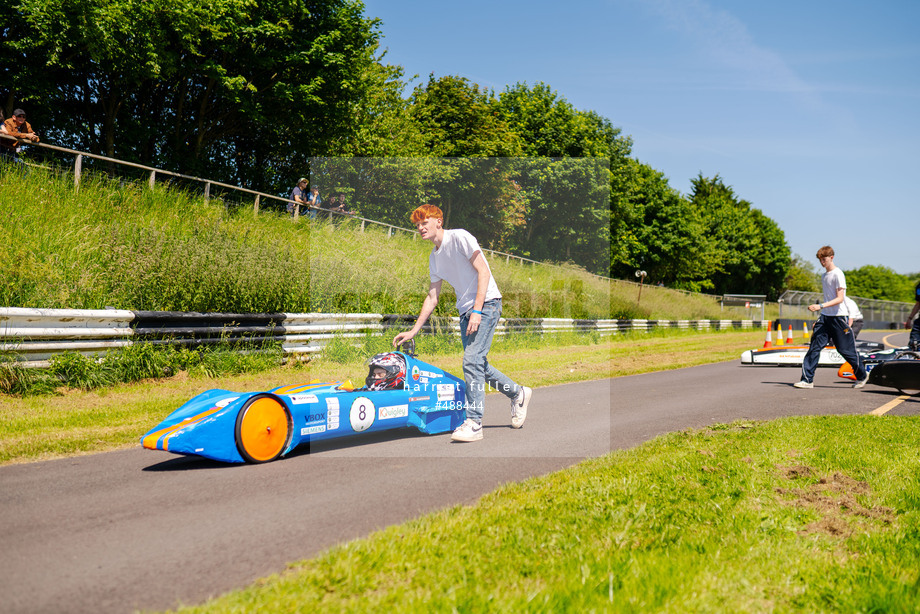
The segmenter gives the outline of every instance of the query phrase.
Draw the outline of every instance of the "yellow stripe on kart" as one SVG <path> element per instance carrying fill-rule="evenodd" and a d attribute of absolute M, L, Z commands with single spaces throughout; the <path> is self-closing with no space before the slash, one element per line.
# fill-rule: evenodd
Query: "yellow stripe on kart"
<path fill-rule="evenodd" d="M 173 434 L 186 427 L 198 422 L 222 409 L 222 407 L 213 407 L 208 410 L 190 418 L 188 418 L 179 423 L 152 433 L 143 439 L 143 447 L 149 449 L 159 449 L 157 443 L 160 438 L 164 437 L 162 450 L 168 451 L 168 440 Z"/>

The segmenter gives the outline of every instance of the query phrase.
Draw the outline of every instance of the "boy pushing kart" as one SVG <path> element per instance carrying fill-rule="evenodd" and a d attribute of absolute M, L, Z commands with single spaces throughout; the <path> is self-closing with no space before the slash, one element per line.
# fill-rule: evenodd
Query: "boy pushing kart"
<path fill-rule="evenodd" d="M 514 428 L 522 428 L 533 391 L 516 383 L 489 364 L 487 357 L 502 310 L 501 295 L 477 240 L 468 231 L 461 229 L 444 230 L 443 225 L 443 212 L 436 206 L 427 204 L 416 208 L 411 217 L 422 239 L 431 241 L 434 245 L 429 258 L 430 285 L 419 315 L 412 330 L 396 335 L 393 341 L 394 348 L 416 336 L 438 304 L 443 281 L 447 281 L 454 289 L 457 296 L 456 306 L 460 314 L 461 339 L 464 348 L 463 367 L 467 392 L 466 419 L 452 434 L 451 441 L 470 442 L 482 440 L 482 422 L 486 382 L 511 400 L 511 423 Z"/>

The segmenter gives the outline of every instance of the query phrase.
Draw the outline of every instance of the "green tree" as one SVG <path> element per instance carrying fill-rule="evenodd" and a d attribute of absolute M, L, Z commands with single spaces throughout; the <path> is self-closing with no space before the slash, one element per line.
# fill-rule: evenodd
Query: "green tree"
<path fill-rule="evenodd" d="M 812 292 L 821 292 L 821 276 L 817 271 L 811 261 L 803 258 L 797 254 L 794 254 L 791 259 L 790 267 L 785 280 L 785 288 L 789 290 Z"/>
<path fill-rule="evenodd" d="M 426 137 L 426 145 L 430 155 L 448 157 L 476 156 L 480 157 L 501 156 L 519 156 L 522 152 L 521 138 L 511 130 L 500 114 L 494 93 L 488 90 L 480 90 L 479 86 L 462 77 L 446 76 L 436 79 L 432 73 L 426 85 L 416 87 L 411 97 L 410 115 L 418 123 Z"/>
<path fill-rule="evenodd" d="M 514 241 L 518 252 L 537 260 L 566 261 L 575 263 L 596 274 L 607 274 L 609 267 L 610 222 L 609 187 L 609 161 L 606 157 L 588 158 L 559 158 L 532 157 L 519 160 L 515 181 L 524 202 Z"/>
<path fill-rule="evenodd" d="M 395 157 L 400 158 L 428 155 L 427 142 L 417 121 L 409 113 L 410 102 L 401 96 L 404 88 L 403 68 L 377 63 L 371 63 L 365 67 L 366 73 L 362 79 L 360 96 L 351 102 L 348 124 L 352 129 L 333 139 L 329 145 L 329 151 L 324 154 L 330 156 Z"/>
<path fill-rule="evenodd" d="M 576 109 L 547 85 L 541 82 L 531 88 L 521 83 L 506 88 L 499 96 L 498 107 L 506 124 L 521 138 L 523 155 L 557 158 L 566 157 L 607 157 L 625 154 L 620 143 L 620 130 L 613 127 L 610 121 L 592 112 L 583 112 Z"/>
<path fill-rule="evenodd" d="M 914 302 L 914 284 L 908 276 L 902 275 L 887 267 L 876 265 L 866 265 L 856 269 L 844 271 L 847 283 L 847 294 L 870 299 L 910 302 Z"/>
<path fill-rule="evenodd" d="M 784 233 L 775 223 L 747 201 L 738 198 L 731 187 L 726 185 L 718 175 L 710 179 L 699 174 L 692 182 L 690 202 L 700 213 L 706 227 L 706 234 L 713 239 L 714 260 L 719 264 L 712 277 L 713 288 L 718 293 L 736 293 L 765 294 L 774 300 L 782 291 L 790 263 L 790 251 L 785 241 Z"/>
<path fill-rule="evenodd" d="M 668 184 L 666 177 L 660 172 L 631 158 L 612 172 L 611 193 L 613 218 L 611 222 L 611 276 L 632 279 L 636 269 L 647 270 L 649 283 L 663 283 L 668 286 L 695 291 L 712 289 L 711 276 L 717 271 L 718 263 L 714 258 L 713 240 L 706 234 L 706 226 L 698 210 Z"/>
<path fill-rule="evenodd" d="M 295 175 L 304 173 L 311 152 L 327 152 L 329 145 L 352 131 L 356 103 L 367 91 L 366 80 L 378 83 L 387 76 L 374 69 L 379 38 L 378 21 L 364 18 L 362 2 L 350 0 L 21 0 L 18 11 L 6 15 L 4 27 L 17 33 L 3 44 L 6 57 L 22 53 L 30 58 L 29 74 L 9 81 L 15 100 L 27 100 L 45 120 L 43 128 L 59 144 L 269 191 L 285 189 Z"/>

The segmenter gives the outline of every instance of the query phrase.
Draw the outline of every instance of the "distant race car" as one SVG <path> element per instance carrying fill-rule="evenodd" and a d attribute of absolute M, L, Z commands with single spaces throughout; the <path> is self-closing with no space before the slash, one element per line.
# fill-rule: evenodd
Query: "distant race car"
<path fill-rule="evenodd" d="M 389 352 L 374 356 L 369 362 L 369 371 L 364 387 L 356 389 L 351 382 L 312 382 L 279 387 L 268 391 L 240 393 L 223 390 L 209 390 L 189 400 L 141 438 L 142 447 L 185 455 L 195 455 L 229 463 L 260 463 L 272 461 L 289 453 L 301 444 L 358 434 L 408 427 L 414 427 L 426 435 L 453 431 L 463 421 L 466 392 L 464 381 L 405 352 Z"/>
<path fill-rule="evenodd" d="M 777 366 L 801 366 L 809 345 L 787 345 L 776 347 L 748 350 L 741 354 L 741 364 Z M 818 366 L 826 366 L 837 367 L 844 364 L 845 360 L 836 350 L 833 346 L 827 346 L 820 351 Z M 862 354 L 880 351 L 884 349 L 884 344 L 870 341 L 856 341 L 856 351 Z"/>

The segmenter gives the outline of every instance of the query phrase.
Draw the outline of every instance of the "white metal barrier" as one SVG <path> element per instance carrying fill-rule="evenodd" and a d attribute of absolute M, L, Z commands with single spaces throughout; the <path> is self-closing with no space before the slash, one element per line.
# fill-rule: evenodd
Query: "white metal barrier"
<path fill-rule="evenodd" d="M 137 312 L 125 310 L 85 310 L 0 307 L 0 354 L 25 366 L 47 366 L 51 357 L 68 351 L 94 357 L 110 350 L 145 342 L 181 345 L 200 345 L 228 341 L 278 342 L 286 354 L 312 354 L 320 351 L 333 338 L 357 339 L 369 334 L 379 335 L 400 329 L 407 330 L 406 322 L 414 322 L 414 316 L 395 316 L 370 313 L 348 314 L 305 313 L 297 314 L 227 314 L 152 312 Z M 767 322 L 747 320 L 579 320 L 556 318 L 528 319 L 503 319 L 497 325 L 496 334 L 503 335 L 525 331 L 540 333 L 591 332 L 607 335 L 632 331 L 649 331 L 659 328 L 696 329 L 763 328 Z M 460 334 L 460 318 L 449 318 L 446 328 L 449 333 Z"/>

